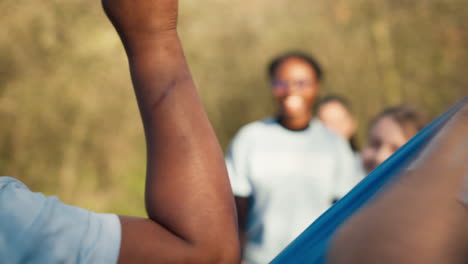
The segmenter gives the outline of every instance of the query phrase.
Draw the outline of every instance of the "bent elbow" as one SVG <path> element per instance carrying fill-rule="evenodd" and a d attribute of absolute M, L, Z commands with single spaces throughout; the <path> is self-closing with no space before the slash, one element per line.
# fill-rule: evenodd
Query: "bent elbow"
<path fill-rule="evenodd" d="M 224 239 L 221 241 L 217 241 L 209 245 L 202 246 L 196 247 L 195 254 L 193 258 L 189 263 L 200 264 L 200 263 L 207 264 L 240 264 L 240 248 L 239 243 L 237 237 L 233 239 Z"/>

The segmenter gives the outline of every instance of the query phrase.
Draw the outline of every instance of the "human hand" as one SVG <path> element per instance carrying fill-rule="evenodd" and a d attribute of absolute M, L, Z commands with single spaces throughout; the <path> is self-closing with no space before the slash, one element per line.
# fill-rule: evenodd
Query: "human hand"
<path fill-rule="evenodd" d="M 102 4 L 105 12 L 124 41 L 136 37 L 140 38 L 168 31 L 174 31 L 177 26 L 178 0 L 102 0 Z"/>

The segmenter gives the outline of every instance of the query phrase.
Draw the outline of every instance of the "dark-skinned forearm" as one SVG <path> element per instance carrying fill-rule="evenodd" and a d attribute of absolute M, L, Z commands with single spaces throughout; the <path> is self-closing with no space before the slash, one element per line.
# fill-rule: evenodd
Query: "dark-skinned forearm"
<path fill-rule="evenodd" d="M 204 111 L 188 68 L 176 30 L 177 26 L 178 0 L 102 0 L 104 10 L 121 38 L 127 53 L 134 87 L 143 122 L 147 144 L 147 158 L 146 205 L 149 219 L 120 216 L 122 227 L 122 236 L 119 263 L 235 263 L 239 255 L 234 204 L 221 151 L 213 131 Z"/>
<path fill-rule="evenodd" d="M 235 213 L 233 200 L 228 181 L 223 157 L 214 133 L 204 112 L 186 63 L 176 31 L 168 31 L 156 34 L 151 38 L 125 43 L 136 94 L 144 125 L 147 141 L 148 161 L 146 191 L 146 204 L 149 217 L 167 228 L 187 242 L 204 246 L 216 246 L 203 244 L 218 241 L 217 236 L 233 239 L 229 234 L 235 234 Z M 232 246 L 237 245 L 233 240 Z"/>

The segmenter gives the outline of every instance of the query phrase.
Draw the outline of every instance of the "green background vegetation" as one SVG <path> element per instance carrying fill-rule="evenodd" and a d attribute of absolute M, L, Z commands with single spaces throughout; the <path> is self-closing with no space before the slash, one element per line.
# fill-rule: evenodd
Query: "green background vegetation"
<path fill-rule="evenodd" d="M 367 121 L 386 106 L 402 103 L 417 105 L 433 117 L 464 96 L 468 96 L 468 27 L 466 21 L 468 14 L 468 0 L 420 0 L 416 1 L 388 0 L 296 0 L 292 1 L 250 0 L 229 1 L 213 0 L 181 0 L 180 33 L 189 63 L 207 111 L 224 149 L 237 129 L 245 123 L 268 116 L 274 109 L 266 76 L 265 65 L 277 54 L 290 50 L 299 50 L 314 54 L 323 65 L 326 74 L 321 94 L 337 93 L 346 96 L 351 102 L 360 124 L 358 138 L 364 142 Z M 75 0 L 24 1 L 20 0 L 0 0 L 0 26 L 0 161 L 0 175 L 15 176 L 29 185 L 32 190 L 60 196 L 64 201 L 95 210 L 129 214 L 144 215 L 143 190 L 145 163 L 143 132 L 130 81 L 125 55 L 116 34 L 101 11 L 99 1 Z"/>

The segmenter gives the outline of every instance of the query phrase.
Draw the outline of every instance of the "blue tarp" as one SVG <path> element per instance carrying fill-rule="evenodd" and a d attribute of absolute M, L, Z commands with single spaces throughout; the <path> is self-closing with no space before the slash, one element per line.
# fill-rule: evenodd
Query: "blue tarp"
<path fill-rule="evenodd" d="M 334 233 L 338 228 L 343 223 L 376 195 L 386 185 L 390 182 L 398 178 L 402 169 L 409 165 L 415 157 L 433 137 L 446 123 L 463 105 L 468 104 L 468 98 L 465 98 L 429 124 L 406 144 L 402 147 L 366 177 L 352 190 L 332 207 L 322 215 L 272 261 L 271 264 L 278 264 L 286 263 L 290 264 L 299 263 L 322 264 L 326 263 L 326 256 L 328 245 Z"/>

